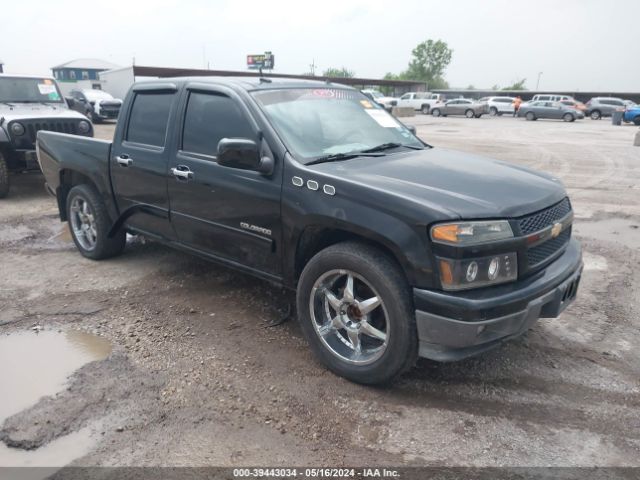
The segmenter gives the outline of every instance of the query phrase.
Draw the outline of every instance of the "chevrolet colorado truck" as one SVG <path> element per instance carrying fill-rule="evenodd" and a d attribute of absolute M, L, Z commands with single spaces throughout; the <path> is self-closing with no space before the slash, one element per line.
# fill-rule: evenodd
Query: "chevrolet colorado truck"
<path fill-rule="evenodd" d="M 35 151 L 36 133 L 41 130 L 49 130 L 85 136 L 93 136 L 93 128 L 90 122 L 82 115 L 69 109 L 62 96 L 54 78 L 0 74 L 0 198 L 4 198 L 9 192 L 9 172 L 37 169 L 38 167 Z"/>
<path fill-rule="evenodd" d="M 387 382 L 411 367 L 419 356 L 448 362 L 478 354 L 526 332 L 539 318 L 557 317 L 575 298 L 582 271 L 581 247 L 571 236 L 573 212 L 565 190 L 558 178 L 507 163 L 429 146 L 358 90 L 336 84 L 271 78 L 196 78 L 158 79 L 133 85 L 124 102 L 113 142 L 49 132 L 38 133 L 38 157 L 49 191 L 56 197 L 61 220 L 69 222 L 75 244 L 82 255 L 95 260 L 118 255 L 125 247 L 126 232 L 136 233 L 295 290 L 298 320 L 317 358 L 333 372 L 365 385 Z"/>

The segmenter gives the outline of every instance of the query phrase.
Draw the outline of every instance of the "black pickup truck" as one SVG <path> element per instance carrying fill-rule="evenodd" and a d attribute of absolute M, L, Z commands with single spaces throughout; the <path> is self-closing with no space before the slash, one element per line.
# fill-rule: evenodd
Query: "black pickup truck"
<path fill-rule="evenodd" d="M 515 165 L 432 147 L 422 142 L 409 129 L 356 90 L 336 84 L 268 78 L 200 78 L 159 79 L 134 85 L 125 99 L 113 143 L 50 132 L 38 133 L 38 157 L 49 191 L 56 196 L 62 221 L 69 221 L 76 246 L 84 256 L 97 260 L 119 254 L 125 247 L 126 231 L 141 235 L 297 290 L 297 316 L 315 354 L 331 371 L 357 382 L 372 384 L 389 381 L 413 365 L 418 356 L 443 361 L 457 360 L 489 349 L 526 332 L 538 318 L 556 317 L 574 300 L 582 271 L 581 248 L 571 236 L 573 212 L 559 179 Z"/>

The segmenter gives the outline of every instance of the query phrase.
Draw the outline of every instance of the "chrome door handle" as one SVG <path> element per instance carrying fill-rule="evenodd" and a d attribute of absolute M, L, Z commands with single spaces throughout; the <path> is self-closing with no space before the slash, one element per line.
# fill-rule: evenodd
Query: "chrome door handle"
<path fill-rule="evenodd" d="M 184 166 L 177 166 L 179 167 L 175 167 L 171 168 L 171 171 L 174 176 L 175 177 L 180 180 L 188 180 L 193 178 L 194 176 L 194 172 L 189 169 L 188 167 Z"/>
<path fill-rule="evenodd" d="M 116 156 L 116 160 L 119 165 L 124 167 L 128 167 L 132 165 L 133 164 L 133 160 L 127 156 L 125 155 L 121 155 L 123 156 Z"/>

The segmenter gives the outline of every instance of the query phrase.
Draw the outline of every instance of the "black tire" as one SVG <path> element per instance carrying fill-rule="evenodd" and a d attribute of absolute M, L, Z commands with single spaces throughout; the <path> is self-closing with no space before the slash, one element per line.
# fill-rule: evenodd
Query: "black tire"
<path fill-rule="evenodd" d="M 431 110 L 431 115 L 435 117 L 439 117 L 441 114 L 441 113 L 440 109 L 436 108 L 435 108 Z"/>
<path fill-rule="evenodd" d="M 635 117 L 634 117 L 633 121 L 634 125 L 639 126 L 640 126 L 640 115 L 639 115 Z"/>
<path fill-rule="evenodd" d="M 575 117 L 571 113 L 567 113 L 562 116 L 564 122 L 571 122 L 575 121 Z"/>
<path fill-rule="evenodd" d="M 8 195 L 9 191 L 9 171 L 7 163 L 1 151 L 0 153 L 0 198 L 4 198 Z"/>
<path fill-rule="evenodd" d="M 297 310 L 302 329 L 319 361 L 336 374 L 358 383 L 370 385 L 388 383 L 414 365 L 418 354 L 418 345 L 415 315 L 409 285 L 402 271 L 395 261 L 377 248 L 358 242 L 345 242 L 328 247 L 317 254 L 306 264 L 299 281 L 297 291 Z M 311 296 L 316 281 L 329 272 L 346 269 L 362 277 L 374 288 L 383 303 L 385 323 L 388 334 L 388 342 L 381 356 L 370 363 L 363 365 L 350 363 L 331 351 L 320 338 L 313 324 Z"/>
<path fill-rule="evenodd" d="M 534 113 L 532 112 L 527 112 L 525 116 L 526 120 L 531 121 L 537 120 L 536 119 L 536 117 Z"/>
<path fill-rule="evenodd" d="M 490 116 L 497 116 L 499 113 L 496 107 L 491 107 L 489 112 Z"/>
<path fill-rule="evenodd" d="M 78 249 L 83 256 L 91 259 L 98 260 L 109 258 L 120 254 L 124 250 L 126 242 L 126 233 L 123 228 L 111 237 L 107 237 L 112 224 L 103 201 L 95 188 L 86 184 L 75 186 L 71 189 L 67 197 L 66 206 L 66 211 L 72 238 Z M 92 248 L 87 248 L 82 241 L 73 227 L 71 207 L 76 199 L 88 204 L 90 211 L 93 216 L 93 223 L 96 232 L 95 239 L 95 243 Z"/>
<path fill-rule="evenodd" d="M 429 105 L 427 104 L 423 105 L 422 105 L 421 109 L 421 113 L 424 115 L 428 115 L 429 113 Z"/>
<path fill-rule="evenodd" d="M 590 118 L 593 120 L 600 120 L 602 117 L 602 115 L 600 111 L 598 110 L 594 110 L 590 112 Z"/>
<path fill-rule="evenodd" d="M 475 112 L 471 109 L 467 109 L 465 112 L 466 119 L 467 118 L 474 118 L 475 116 Z"/>

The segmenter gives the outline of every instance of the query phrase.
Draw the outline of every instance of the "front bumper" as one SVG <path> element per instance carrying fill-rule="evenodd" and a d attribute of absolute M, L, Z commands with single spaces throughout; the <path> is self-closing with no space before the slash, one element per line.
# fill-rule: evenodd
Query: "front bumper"
<path fill-rule="evenodd" d="M 575 240 L 571 240 L 564 253 L 545 269 L 529 278 L 510 284 L 477 290 L 452 293 L 448 292 L 414 289 L 414 301 L 416 308 L 416 319 L 419 341 L 419 356 L 439 361 L 455 361 L 484 352 L 524 333 L 540 318 L 555 318 L 572 303 L 576 295 L 583 267 L 580 244 Z"/>

